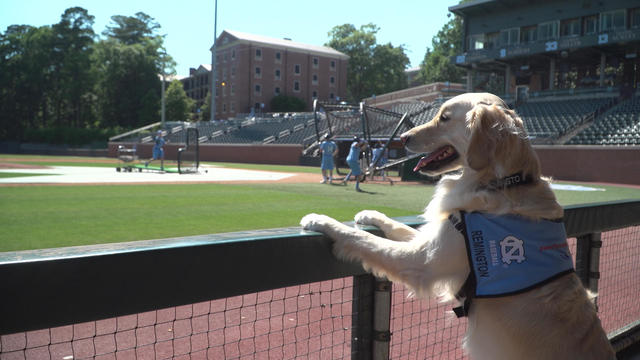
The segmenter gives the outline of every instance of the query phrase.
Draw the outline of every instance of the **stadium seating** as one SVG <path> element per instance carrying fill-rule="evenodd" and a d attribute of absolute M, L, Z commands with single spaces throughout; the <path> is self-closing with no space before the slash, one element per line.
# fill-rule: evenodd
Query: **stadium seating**
<path fill-rule="evenodd" d="M 223 123 L 216 125 L 197 124 L 199 128 L 206 126 L 210 134 L 210 143 L 233 143 L 238 144 L 259 143 L 263 143 L 266 139 L 270 139 L 277 143 L 295 143 L 301 132 L 307 127 L 307 123 L 310 118 L 314 118 L 312 114 L 301 114 L 288 117 L 282 117 L 259 119 L 249 121 L 245 121 L 239 124 L 237 122 Z M 200 130 L 201 135 L 204 132 Z"/>
<path fill-rule="evenodd" d="M 612 107 L 614 99 L 611 95 L 601 96 L 590 94 L 588 98 L 583 97 L 555 99 L 537 99 L 518 105 L 515 109 L 523 120 L 526 130 L 534 143 L 550 143 L 564 135 L 564 139 L 583 125 L 590 115 L 595 114 L 594 122 L 571 139 L 567 144 L 630 145 L 640 145 L 640 96 L 635 96 Z M 208 143 L 243 144 L 260 144 L 264 143 L 312 145 L 317 138 L 314 113 L 301 113 L 288 116 L 276 115 L 272 117 L 212 122 L 204 121 L 197 123 L 201 142 Z M 430 103 L 418 101 L 397 104 L 387 111 L 381 111 L 365 107 L 368 129 L 371 136 L 375 138 L 382 138 L 390 136 L 402 114 L 408 113 L 408 119 L 416 126 L 422 125 L 434 117 L 442 104 L 442 99 Z M 363 130 L 359 112 L 352 110 L 332 112 L 331 116 L 332 132 L 340 137 L 361 136 Z M 184 142 L 184 123 L 172 123 L 165 129 L 167 138 L 171 144 Z M 148 130 L 132 134 L 124 141 L 138 142 L 150 139 L 153 134 Z M 327 130 L 326 114 L 320 113 L 321 121 L 318 128 Z M 406 126 L 399 131 L 407 131 Z"/>
<path fill-rule="evenodd" d="M 576 145 L 581 144 L 608 145 L 640 145 L 640 96 L 635 96 L 631 98 L 623 101 L 601 116 L 597 118 L 591 126 L 585 129 L 570 140 L 568 144 Z"/>
<path fill-rule="evenodd" d="M 515 109 L 522 119 L 529 136 L 535 139 L 540 138 L 547 138 L 554 139 L 564 134 L 568 131 L 580 125 L 588 115 L 593 113 L 605 107 L 610 106 L 612 98 L 593 98 L 591 99 L 569 99 L 529 102 L 519 105 Z"/>

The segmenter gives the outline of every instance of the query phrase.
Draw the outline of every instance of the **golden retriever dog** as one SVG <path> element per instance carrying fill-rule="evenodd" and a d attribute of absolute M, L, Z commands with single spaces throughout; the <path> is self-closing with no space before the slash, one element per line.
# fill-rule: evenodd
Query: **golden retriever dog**
<path fill-rule="evenodd" d="M 351 227 L 325 215 L 309 214 L 302 218 L 301 225 L 306 230 L 321 232 L 334 241 L 333 250 L 338 259 L 361 262 L 365 268 L 374 274 L 405 285 L 418 297 L 434 296 L 444 300 L 463 300 L 469 321 L 464 343 L 465 348 L 473 360 L 572 359 L 615 359 L 615 355 L 598 318 L 593 304 L 575 273 L 566 245 L 566 235 L 559 219 L 563 218 L 563 209 L 557 202 L 548 181 L 541 176 L 539 161 L 526 136 L 522 120 L 498 97 L 487 93 L 470 93 L 457 96 L 445 102 L 432 120 L 401 135 L 407 149 L 415 153 L 426 153 L 414 170 L 433 176 L 445 174 L 436 186 L 434 195 L 424 212 L 425 224 L 416 230 L 375 211 L 365 210 L 355 215 L 356 227 Z M 541 243 L 534 250 L 559 250 L 559 261 L 570 267 L 520 291 L 514 291 L 498 296 L 479 296 L 480 288 L 474 294 L 474 288 L 484 276 L 483 270 L 501 253 L 503 262 L 495 266 L 505 268 L 518 264 L 533 252 L 523 249 L 521 240 L 507 235 L 502 242 L 479 256 L 467 239 L 478 239 L 477 231 L 468 232 L 464 218 L 469 214 L 481 214 L 486 217 L 515 218 L 533 225 L 532 239 L 547 230 L 535 230 L 543 224 L 560 224 L 563 237 L 558 243 Z M 375 226 L 385 234 L 385 238 L 373 235 L 358 228 L 357 224 Z"/>

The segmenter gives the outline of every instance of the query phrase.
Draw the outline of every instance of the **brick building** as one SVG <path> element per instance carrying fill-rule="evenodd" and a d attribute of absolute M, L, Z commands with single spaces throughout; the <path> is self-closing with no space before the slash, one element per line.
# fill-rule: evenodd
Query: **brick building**
<path fill-rule="evenodd" d="M 336 100 L 345 98 L 346 92 L 348 56 L 329 47 L 304 44 L 287 39 L 276 39 L 233 31 L 224 30 L 217 39 L 216 64 L 217 71 L 216 98 L 216 119 L 228 119 L 240 113 L 249 113 L 252 109 L 270 112 L 270 102 L 274 96 L 281 95 L 294 96 L 303 100 L 307 105 L 307 110 L 311 110 L 314 99 L 325 100 Z"/>
<path fill-rule="evenodd" d="M 180 78 L 186 95 L 195 100 L 198 108 L 202 106 L 210 88 L 211 64 L 202 64 L 197 68 L 190 68 L 189 77 Z"/>

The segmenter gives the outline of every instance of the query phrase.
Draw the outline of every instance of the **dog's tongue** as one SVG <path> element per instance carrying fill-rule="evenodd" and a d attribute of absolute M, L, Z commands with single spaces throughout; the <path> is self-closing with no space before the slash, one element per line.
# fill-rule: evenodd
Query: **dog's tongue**
<path fill-rule="evenodd" d="M 421 158 L 418 163 L 414 168 L 413 171 L 416 172 L 426 166 L 435 159 L 447 150 L 447 148 L 443 147 Z"/>

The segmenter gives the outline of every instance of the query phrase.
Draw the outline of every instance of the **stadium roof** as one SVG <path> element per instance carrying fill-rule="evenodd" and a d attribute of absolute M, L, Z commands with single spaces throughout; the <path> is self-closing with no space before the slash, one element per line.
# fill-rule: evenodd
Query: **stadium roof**
<path fill-rule="evenodd" d="M 508 7 L 513 5 L 531 3 L 531 1 L 525 0 L 474 0 L 448 7 L 449 11 L 458 15 L 462 15 L 477 12 L 490 12 L 496 8 L 503 8 Z M 538 0 L 537 3 L 550 2 L 550 0 L 544 0 L 542 1 Z"/>
<path fill-rule="evenodd" d="M 237 41 L 244 43 L 263 44 L 269 46 L 280 48 L 285 48 L 307 53 L 314 53 L 331 56 L 343 59 L 348 59 L 349 56 L 330 47 L 313 45 L 296 42 L 289 39 L 284 39 L 272 38 L 260 35 L 251 34 L 230 30 L 224 30 L 218 38 L 217 45 L 219 49 L 225 47 L 224 38 L 227 36 L 231 36 Z"/>

